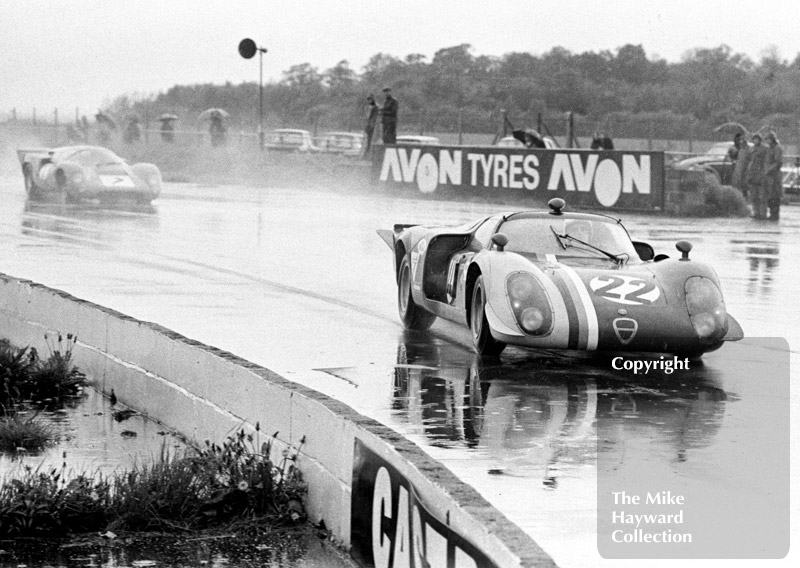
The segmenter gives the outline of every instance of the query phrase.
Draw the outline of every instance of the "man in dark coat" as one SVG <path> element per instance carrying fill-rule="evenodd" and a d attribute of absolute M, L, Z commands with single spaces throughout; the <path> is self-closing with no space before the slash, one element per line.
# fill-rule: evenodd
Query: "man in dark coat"
<path fill-rule="evenodd" d="M 396 143 L 396 134 L 398 115 L 399 103 L 392 95 L 391 89 L 387 87 L 382 90 L 385 96 L 385 100 L 381 112 L 381 120 L 384 144 L 392 144 Z"/>
<path fill-rule="evenodd" d="M 373 133 L 377 122 L 377 118 L 381 110 L 376 103 L 373 95 L 369 94 L 367 98 L 367 104 L 365 112 L 366 118 L 364 131 L 365 137 L 363 155 L 368 156 L 370 152 L 371 148 Z"/>
<path fill-rule="evenodd" d="M 783 152 L 776 135 L 775 131 L 770 131 L 766 134 L 765 139 L 767 146 L 767 151 L 765 163 L 765 192 L 766 204 L 769 210 L 769 220 L 778 221 L 779 217 L 781 201 L 783 196 L 782 175 L 781 169 L 783 160 Z"/>

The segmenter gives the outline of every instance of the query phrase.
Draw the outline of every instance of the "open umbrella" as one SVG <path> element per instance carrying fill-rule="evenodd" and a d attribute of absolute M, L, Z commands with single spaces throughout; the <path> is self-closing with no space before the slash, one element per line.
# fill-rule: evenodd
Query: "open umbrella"
<path fill-rule="evenodd" d="M 116 129 L 116 123 L 111 117 L 106 114 L 102 112 L 97 112 L 95 118 L 98 124 L 104 124 L 108 125 L 112 129 Z"/>
<path fill-rule="evenodd" d="M 179 120 L 179 118 L 177 115 L 169 113 L 164 113 L 157 118 L 158 121 L 170 121 Z"/>
<path fill-rule="evenodd" d="M 729 132 L 735 134 L 740 132 L 745 135 L 749 137 L 751 132 L 743 125 L 737 122 L 730 121 L 732 122 L 727 122 L 720 125 L 715 128 L 713 132 Z"/>
<path fill-rule="evenodd" d="M 225 118 L 229 117 L 229 113 L 225 110 L 220 108 L 209 108 L 204 111 L 198 116 L 198 120 L 210 119 L 213 117 L 221 118 Z"/>

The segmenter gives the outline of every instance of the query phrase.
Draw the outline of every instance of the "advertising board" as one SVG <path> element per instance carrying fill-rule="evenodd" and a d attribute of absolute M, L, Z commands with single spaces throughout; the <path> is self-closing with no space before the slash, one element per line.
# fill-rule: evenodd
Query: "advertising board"
<path fill-rule="evenodd" d="M 497 568 L 497 565 L 468 540 L 448 526 L 448 518 L 441 519 L 430 510 L 420 498 L 413 484 L 388 462 L 375 453 L 360 440 L 355 439 L 351 515 L 351 554 L 361 566 L 381 568 L 418 567 L 424 566 L 434 568 Z"/>
<path fill-rule="evenodd" d="M 593 151 L 576 149 L 536 150 L 521 148 L 489 147 L 388 145 L 373 154 L 373 181 L 383 186 L 414 189 L 427 194 L 446 190 L 451 197 L 453 193 L 479 193 L 489 195 L 501 192 L 527 192 L 544 200 L 554 197 L 562 197 L 570 204 L 601 209 L 642 210 L 660 210 L 664 204 L 664 152 Z"/>

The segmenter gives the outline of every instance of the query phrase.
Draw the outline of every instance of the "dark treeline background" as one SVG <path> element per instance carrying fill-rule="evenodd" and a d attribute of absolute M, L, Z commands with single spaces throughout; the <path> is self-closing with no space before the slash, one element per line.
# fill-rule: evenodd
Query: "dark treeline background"
<path fill-rule="evenodd" d="M 450 132 L 495 133 L 501 128 L 503 109 L 515 126 L 536 126 L 539 115 L 552 134 L 564 134 L 567 112 L 574 112 L 577 135 L 586 136 L 596 129 L 604 129 L 614 136 L 644 138 L 714 138 L 713 128 L 727 121 L 738 121 L 754 131 L 767 124 L 793 139 L 797 134 L 800 99 L 800 53 L 791 63 L 782 59 L 774 48 L 766 49 L 758 62 L 725 46 L 689 49 L 678 63 L 648 57 L 642 46 L 629 44 L 612 51 L 573 53 L 559 46 L 541 55 L 517 52 L 499 56 L 475 56 L 469 43 L 438 50 L 429 62 L 424 55 L 410 54 L 402 58 L 378 52 L 359 73 L 344 60 L 324 72 L 307 63 L 298 64 L 283 72 L 282 80 L 264 85 L 265 128 L 292 127 L 316 131 L 337 129 L 361 131 L 367 93 L 379 95 L 382 87 L 391 86 L 401 105 L 400 130 L 404 132 Z M 195 126 L 197 114 L 210 107 L 221 107 L 230 112 L 230 127 L 254 132 L 259 120 L 259 84 L 251 82 L 238 85 L 220 84 L 179 85 L 153 96 L 122 95 L 112 101 L 107 110 L 117 117 L 134 114 L 151 122 L 164 111 L 181 115 L 183 129 Z"/>

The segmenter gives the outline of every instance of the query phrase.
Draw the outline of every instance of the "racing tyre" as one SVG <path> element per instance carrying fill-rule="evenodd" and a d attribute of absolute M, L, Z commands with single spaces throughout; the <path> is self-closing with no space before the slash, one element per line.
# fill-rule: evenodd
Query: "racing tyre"
<path fill-rule="evenodd" d="M 414 302 L 411 288 L 412 284 L 412 277 L 410 265 L 408 259 L 404 258 L 400 267 L 398 283 L 398 309 L 400 317 L 406 329 L 415 330 L 425 330 L 429 329 L 435 320 L 436 316 L 424 310 Z"/>
<path fill-rule="evenodd" d="M 497 356 L 504 350 L 506 344 L 495 339 L 491 334 L 487 318 L 485 313 L 486 301 L 486 293 L 482 275 L 477 278 L 474 286 L 471 305 L 470 316 L 470 327 L 472 334 L 473 344 L 478 354 L 484 356 Z"/>
<path fill-rule="evenodd" d="M 56 174 L 56 185 L 59 198 L 65 203 L 75 203 L 79 200 L 77 196 L 69 191 L 66 174 L 60 169 Z"/>

